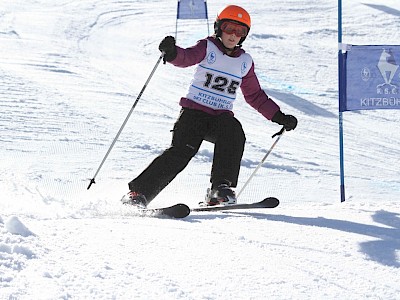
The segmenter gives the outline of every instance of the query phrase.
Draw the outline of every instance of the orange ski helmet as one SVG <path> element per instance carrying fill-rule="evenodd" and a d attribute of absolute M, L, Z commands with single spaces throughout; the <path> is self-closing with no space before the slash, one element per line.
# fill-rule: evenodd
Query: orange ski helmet
<path fill-rule="evenodd" d="M 243 25 L 247 27 L 249 32 L 250 31 L 251 25 L 251 19 L 249 14 L 246 10 L 239 6 L 233 5 L 229 5 L 219 11 L 217 15 L 216 20 L 214 24 L 214 30 L 217 37 L 220 37 L 222 33 L 221 26 L 224 21 L 232 21 L 241 25 Z M 246 38 L 247 37 L 242 37 L 240 41 L 239 40 L 239 45 L 241 45 Z"/>

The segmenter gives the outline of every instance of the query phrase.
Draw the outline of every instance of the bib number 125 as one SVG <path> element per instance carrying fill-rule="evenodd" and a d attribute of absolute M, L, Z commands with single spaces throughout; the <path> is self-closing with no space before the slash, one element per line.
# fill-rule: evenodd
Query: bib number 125
<path fill-rule="evenodd" d="M 214 74 L 208 73 L 206 73 L 206 81 L 204 84 L 205 87 L 210 88 L 216 90 L 220 92 L 226 92 L 230 94 L 235 94 L 237 88 L 239 85 L 241 83 L 235 80 L 231 80 L 223 76 L 217 75 L 219 76 L 214 76 Z"/>

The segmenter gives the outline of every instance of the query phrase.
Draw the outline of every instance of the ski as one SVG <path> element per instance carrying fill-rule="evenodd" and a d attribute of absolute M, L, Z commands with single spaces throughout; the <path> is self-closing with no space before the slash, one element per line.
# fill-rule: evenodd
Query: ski
<path fill-rule="evenodd" d="M 274 208 L 278 206 L 280 201 L 276 198 L 272 197 L 268 197 L 263 200 L 258 202 L 252 203 L 235 204 L 222 206 L 221 205 L 213 206 L 209 206 L 193 208 L 191 210 L 192 212 L 207 211 L 225 211 L 229 210 L 246 209 L 268 208 Z"/>
<path fill-rule="evenodd" d="M 122 204 L 133 207 L 135 215 L 143 217 L 166 217 L 179 219 L 184 218 L 190 214 L 190 209 L 187 205 L 180 203 L 170 206 L 158 208 L 143 208 L 133 205 L 131 205 L 131 201 L 126 194 L 121 199 Z"/>
<path fill-rule="evenodd" d="M 146 208 L 134 210 L 141 216 L 144 217 L 163 217 L 179 219 L 187 217 L 191 212 L 223 211 L 235 210 L 242 209 L 247 209 L 274 208 L 279 205 L 279 199 L 272 197 L 268 197 L 261 201 L 253 203 L 248 203 L 227 205 L 223 206 L 219 205 L 215 206 L 207 206 L 203 207 L 189 208 L 186 204 L 180 203 L 171 206 L 159 208 Z"/>
<path fill-rule="evenodd" d="M 187 205 L 180 203 L 168 207 L 158 208 L 150 208 L 138 209 L 138 212 L 140 216 L 146 217 L 165 217 L 174 218 L 178 219 L 187 217 L 190 213 L 190 209 Z"/>

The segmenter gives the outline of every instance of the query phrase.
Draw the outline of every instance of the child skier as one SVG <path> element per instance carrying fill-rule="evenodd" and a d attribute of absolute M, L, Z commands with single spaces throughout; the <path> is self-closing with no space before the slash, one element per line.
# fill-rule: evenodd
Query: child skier
<path fill-rule="evenodd" d="M 221 10 L 217 15 L 214 25 L 214 35 L 198 41 L 196 45 L 185 49 L 175 45 L 175 39 L 171 36 L 164 37 L 159 46 L 159 50 L 164 52 L 164 63 L 168 62 L 178 67 L 185 67 L 197 65 L 194 76 L 186 96 L 180 99 L 181 112 L 173 128 L 172 145 L 159 156 L 136 178 L 129 183 L 129 193 L 123 198 L 121 202 L 144 208 L 185 168 L 191 159 L 198 151 L 203 140 L 214 143 L 214 153 L 211 174 L 211 188 L 207 190 L 206 205 L 227 204 L 236 204 L 235 192 L 231 188 L 237 187 L 241 159 L 244 151 L 245 137 L 241 124 L 234 116 L 232 109 L 239 86 L 246 101 L 266 118 L 284 127 L 288 131 L 295 129 L 297 125 L 297 119 L 291 115 L 286 115 L 281 112 L 279 107 L 261 88 L 255 73 L 252 57 L 240 47 L 248 35 L 251 25 L 251 21 L 248 12 L 239 6 L 229 5 Z"/>

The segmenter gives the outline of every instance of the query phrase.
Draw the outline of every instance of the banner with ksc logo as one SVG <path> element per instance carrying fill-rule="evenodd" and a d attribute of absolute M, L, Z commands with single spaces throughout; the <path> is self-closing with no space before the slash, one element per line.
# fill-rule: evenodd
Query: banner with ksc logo
<path fill-rule="evenodd" d="M 400 109 L 400 46 L 392 45 L 376 45 L 361 46 L 349 45 L 345 57 L 345 82 L 344 105 L 341 105 L 341 111 L 384 109 Z"/>

